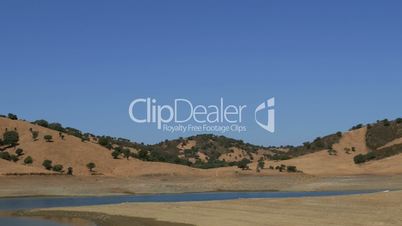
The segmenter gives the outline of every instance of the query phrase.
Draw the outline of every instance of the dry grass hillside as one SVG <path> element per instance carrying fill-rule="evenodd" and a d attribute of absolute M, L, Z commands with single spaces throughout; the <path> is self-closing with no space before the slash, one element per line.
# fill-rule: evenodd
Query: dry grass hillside
<path fill-rule="evenodd" d="M 367 126 L 359 129 L 354 130 L 343 133 L 339 143 L 334 144 L 332 149 L 336 151 L 336 154 L 330 155 L 327 149 L 292 159 L 275 163 L 277 164 L 294 165 L 305 173 L 315 175 L 331 176 L 342 175 L 374 174 L 398 174 L 402 173 L 402 155 L 396 155 L 383 159 L 362 164 L 355 164 L 353 159 L 355 155 L 368 153 L 369 149 L 366 144 L 366 138 Z M 399 143 L 401 139 L 398 139 L 389 143 L 388 145 Z"/>
<path fill-rule="evenodd" d="M 91 175 L 86 166 L 90 162 L 96 163 L 95 174 L 111 176 L 126 176 L 137 175 L 160 174 L 172 174 L 179 175 L 183 174 L 187 175 L 195 173 L 199 170 L 184 166 L 166 163 L 144 162 L 137 159 L 130 158 L 129 160 L 123 159 L 113 159 L 111 155 L 111 151 L 97 144 L 90 142 L 82 142 L 79 138 L 65 134 L 64 140 L 59 136 L 59 132 L 26 122 L 17 120 L 12 120 L 5 118 L 0 118 L 0 133 L 3 134 L 7 128 L 9 130 L 17 130 L 19 137 L 19 145 L 15 148 L 9 148 L 5 150 L 11 153 L 15 152 L 16 148 L 23 148 L 24 154 L 20 160 L 15 163 L 4 160 L 0 160 L 0 174 L 15 173 L 54 173 L 43 168 L 42 163 L 45 159 L 51 160 L 55 164 L 62 164 L 65 170 L 69 167 L 73 167 L 73 171 L 74 175 Z M 33 165 L 24 165 L 23 160 L 26 156 L 31 156 L 33 159 Z M 38 140 L 33 141 L 30 129 L 39 132 Z M 47 142 L 42 138 L 46 135 L 51 135 L 53 138 L 53 142 Z"/>
<path fill-rule="evenodd" d="M 397 174 L 402 173 L 402 155 L 398 154 L 385 158 L 360 164 L 355 164 L 353 157 L 359 154 L 367 154 L 370 149 L 366 144 L 367 126 L 343 133 L 339 133 L 337 142 L 332 145 L 332 149 L 323 149 L 289 159 L 280 161 L 270 160 L 269 155 L 274 154 L 271 149 L 255 149 L 254 153 L 241 148 L 232 146 L 224 150 L 224 145 L 216 147 L 214 142 L 210 136 L 203 137 L 201 136 L 175 143 L 173 147 L 178 149 L 179 157 L 185 158 L 185 151 L 195 150 L 194 162 L 200 161 L 206 164 L 212 153 L 217 160 L 224 163 L 246 159 L 253 160 L 249 165 L 251 170 L 240 170 L 236 165 L 209 169 L 200 169 L 184 165 L 150 161 L 144 161 L 131 157 L 127 160 L 121 156 L 117 159 L 113 159 L 110 150 L 96 143 L 96 140 L 84 141 L 74 136 L 63 133 L 64 137 L 60 137 L 59 131 L 50 129 L 24 121 L 5 118 L 0 118 L 0 135 L 7 131 L 17 130 L 19 137 L 18 146 L 5 149 L 9 154 L 14 154 L 17 148 L 24 149 L 24 155 L 16 162 L 0 159 L 0 174 L 55 174 L 55 172 L 47 170 L 41 165 L 45 159 L 51 160 L 53 164 L 62 164 L 66 173 L 68 167 L 72 167 L 74 175 L 86 176 L 90 175 L 121 176 L 169 175 L 182 176 L 226 176 L 244 174 L 272 175 L 279 174 L 278 170 L 269 168 L 282 165 L 295 166 L 306 174 L 327 176 L 340 175 L 379 174 Z M 390 146 L 401 144 L 401 137 L 387 143 L 378 149 L 379 151 Z M 265 168 L 257 174 L 256 170 L 260 158 L 265 159 Z M 96 164 L 95 172 L 90 172 L 86 166 L 90 161 Z M 34 159 L 32 164 L 24 164 L 23 159 L 29 155 Z M 31 130 L 40 132 L 37 140 L 33 140 Z M 220 152 L 212 152 L 207 154 L 205 149 L 211 146 Z M 52 142 L 46 142 L 44 135 L 50 135 L 54 138 Z M 287 148 L 285 152 L 276 149 L 276 153 L 293 154 Z M 160 148 L 172 146 L 168 141 L 160 145 Z M 225 138 L 218 138 L 225 142 Z M 247 148 L 246 144 L 240 144 Z M 163 152 L 168 150 L 158 150 Z"/>

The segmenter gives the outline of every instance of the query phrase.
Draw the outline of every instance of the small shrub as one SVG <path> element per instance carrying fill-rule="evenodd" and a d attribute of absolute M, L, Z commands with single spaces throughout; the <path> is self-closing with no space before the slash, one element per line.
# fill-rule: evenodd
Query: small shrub
<path fill-rule="evenodd" d="M 264 169 L 265 165 L 265 162 L 263 158 L 261 158 L 258 162 L 257 168 L 258 167 L 260 169 Z"/>
<path fill-rule="evenodd" d="M 42 164 L 42 165 L 45 169 L 50 170 L 52 169 L 52 161 L 50 160 L 44 160 Z"/>
<path fill-rule="evenodd" d="M 11 156 L 10 155 L 7 151 L 2 151 L 4 152 L 0 152 L 0 158 L 5 160 L 10 161 L 11 160 Z"/>
<path fill-rule="evenodd" d="M 31 156 L 27 156 L 24 160 L 24 164 L 32 164 L 33 162 L 33 160 Z"/>
<path fill-rule="evenodd" d="M 297 167 L 295 166 L 287 166 L 286 170 L 287 168 L 287 172 L 294 173 L 292 172 L 297 172 Z"/>
<path fill-rule="evenodd" d="M 47 142 L 52 142 L 52 138 L 53 139 L 51 135 L 45 135 L 44 138 L 46 141 Z"/>
<path fill-rule="evenodd" d="M 14 162 L 17 162 L 19 159 L 17 155 L 11 154 L 10 156 L 10 160 Z"/>
<path fill-rule="evenodd" d="M 122 154 L 123 152 L 124 157 L 128 160 L 131 155 L 131 153 L 129 149 L 128 148 L 124 148 L 126 149 L 123 149 Z"/>
<path fill-rule="evenodd" d="M 37 131 L 31 131 L 31 133 L 33 141 L 36 141 L 39 135 L 39 132 Z"/>
<path fill-rule="evenodd" d="M 19 148 L 16 150 L 17 157 L 18 156 L 22 156 L 23 154 L 23 149 Z"/>
<path fill-rule="evenodd" d="M 120 157 L 121 152 L 117 150 L 114 150 L 111 154 L 113 158 L 114 159 L 118 159 L 119 155 Z"/>
<path fill-rule="evenodd" d="M 88 171 L 93 172 L 93 170 L 96 166 L 95 163 L 91 162 L 86 165 L 86 167 L 90 170 Z"/>
<path fill-rule="evenodd" d="M 55 165 L 52 167 L 53 171 L 58 172 L 62 172 L 63 170 L 63 166 L 59 164 L 58 164 L 56 165 Z"/>
<path fill-rule="evenodd" d="M 358 125 L 354 126 L 349 130 L 355 130 L 359 129 L 363 127 L 363 124 L 356 124 Z"/>

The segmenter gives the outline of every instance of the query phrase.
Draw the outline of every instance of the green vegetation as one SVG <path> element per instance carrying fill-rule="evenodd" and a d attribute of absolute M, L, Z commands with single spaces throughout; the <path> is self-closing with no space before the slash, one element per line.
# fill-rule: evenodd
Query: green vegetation
<path fill-rule="evenodd" d="M 113 158 L 114 159 L 118 159 L 121 153 L 119 150 L 114 150 L 111 154 Z"/>
<path fill-rule="evenodd" d="M 54 130 L 61 132 L 64 132 L 65 130 L 61 124 L 59 123 L 50 123 L 49 125 L 48 123 L 48 128 Z"/>
<path fill-rule="evenodd" d="M 23 149 L 19 148 L 18 148 L 15 153 L 16 153 L 18 157 L 23 155 Z"/>
<path fill-rule="evenodd" d="M 53 142 L 52 139 L 53 139 L 51 135 L 45 135 L 44 138 L 46 141 L 47 142 Z"/>
<path fill-rule="evenodd" d="M 93 170 L 96 166 L 96 164 L 92 162 L 88 163 L 86 166 L 89 170 L 91 172 L 93 172 Z"/>
<path fill-rule="evenodd" d="M 50 170 L 52 169 L 52 161 L 50 160 L 44 160 L 42 164 L 42 165 L 45 169 Z"/>
<path fill-rule="evenodd" d="M 297 167 L 295 166 L 288 166 L 286 167 L 287 171 L 288 172 L 292 173 L 297 172 Z"/>
<path fill-rule="evenodd" d="M 252 162 L 248 159 L 244 158 L 239 162 L 238 161 L 237 167 L 241 169 L 242 170 L 248 170 L 249 168 L 248 164 Z"/>
<path fill-rule="evenodd" d="M 3 152 L 0 152 L 0 159 L 3 159 L 9 161 L 11 160 L 11 154 L 10 156 L 9 152 L 5 151 L 1 151 Z"/>
<path fill-rule="evenodd" d="M 328 149 L 328 154 L 331 155 L 337 155 L 337 151 L 335 150 L 331 147 Z"/>
<path fill-rule="evenodd" d="M 17 115 L 10 113 L 9 112 L 8 117 L 9 119 L 14 120 L 18 120 L 18 119 Z"/>
<path fill-rule="evenodd" d="M 265 162 L 263 158 L 260 158 L 258 162 L 257 168 L 258 167 L 260 169 L 264 169 L 265 165 Z"/>
<path fill-rule="evenodd" d="M 27 164 L 28 165 L 33 163 L 33 160 L 31 156 L 27 156 L 24 160 L 24 164 Z"/>
<path fill-rule="evenodd" d="M 10 160 L 14 162 L 17 162 L 19 159 L 17 155 L 13 154 L 10 155 Z"/>
<path fill-rule="evenodd" d="M 367 130 L 366 138 L 366 142 L 368 147 L 373 150 L 377 150 L 377 148 L 381 147 L 395 139 L 402 137 L 402 123 L 397 123 L 398 120 L 392 121 L 391 122 L 386 119 L 385 119 L 381 121 L 376 122 L 378 123 L 373 124 L 371 128 Z"/>
<path fill-rule="evenodd" d="M 13 147 L 17 145 L 19 140 L 19 136 L 18 132 L 14 131 L 6 131 L 3 135 L 3 142 L 2 140 L 3 145 L 11 145 L 9 146 Z"/>
<path fill-rule="evenodd" d="M 402 153 L 402 144 L 399 144 L 395 145 L 378 150 L 371 151 L 366 154 L 360 154 L 355 156 L 354 159 L 355 164 L 360 164 L 369 161 L 373 160 L 377 160 L 385 158 Z"/>
<path fill-rule="evenodd" d="M 275 169 L 281 172 L 285 171 L 286 169 L 286 165 L 282 164 L 280 166 L 276 166 Z"/>
<path fill-rule="evenodd" d="M 123 156 L 124 156 L 128 161 L 129 157 L 131 157 L 131 153 L 130 149 L 126 148 L 125 147 L 122 151 Z"/>
<path fill-rule="evenodd" d="M 39 132 L 37 131 L 31 131 L 31 133 L 33 141 L 36 141 L 39 135 Z"/>
<path fill-rule="evenodd" d="M 363 124 L 358 124 L 354 126 L 350 129 L 350 131 L 360 129 L 363 127 Z"/>
<path fill-rule="evenodd" d="M 109 139 L 105 137 L 102 137 L 98 138 L 98 144 L 105 147 L 109 145 L 110 143 Z"/>
<path fill-rule="evenodd" d="M 63 166 L 59 164 L 57 164 L 52 167 L 53 171 L 58 172 L 63 172 Z"/>
<path fill-rule="evenodd" d="M 49 124 L 47 121 L 42 119 L 43 120 L 37 120 L 33 122 L 32 123 L 40 126 L 48 128 Z"/>
<path fill-rule="evenodd" d="M 69 127 L 63 127 L 62 124 L 56 122 L 52 123 L 49 123 L 48 121 L 41 119 L 42 120 L 37 120 L 31 123 L 54 130 L 71 135 L 81 139 L 83 138 L 83 135 L 81 131 L 77 129 Z M 63 136 L 62 140 L 64 138 Z"/>
<path fill-rule="evenodd" d="M 320 138 L 322 137 L 318 137 L 312 142 L 304 142 L 303 145 L 295 147 L 290 147 L 290 151 L 281 155 L 291 158 L 307 154 L 326 149 L 332 150 L 332 148 L 333 144 L 338 143 L 341 137 L 338 132 L 337 134 L 333 134 Z M 330 152 L 333 153 L 335 152 Z M 282 160 L 284 159 L 279 159 Z"/>
<path fill-rule="evenodd" d="M 148 155 L 148 151 L 146 150 L 140 150 L 138 153 L 138 158 L 142 160 L 149 160 Z"/>

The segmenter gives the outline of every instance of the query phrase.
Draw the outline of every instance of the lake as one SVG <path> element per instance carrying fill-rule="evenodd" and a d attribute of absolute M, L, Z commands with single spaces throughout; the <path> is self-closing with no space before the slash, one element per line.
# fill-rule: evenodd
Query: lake
<path fill-rule="evenodd" d="M 83 197 L 33 197 L 11 198 L 0 198 L 0 211 L 10 211 L 40 208 L 63 207 L 80 206 L 111 204 L 116 204 L 128 202 L 177 202 L 200 201 L 209 201 L 228 200 L 241 199 L 264 198 L 288 198 L 311 197 L 336 196 L 345 195 L 364 194 L 378 192 L 378 190 L 360 190 L 356 191 L 323 191 L 301 192 L 216 192 L 194 193 L 168 194 L 133 195 L 113 196 Z M 0 217 L 0 225 L 15 226 L 39 225 L 44 226 L 62 226 L 63 224 L 45 220 L 14 217 Z"/>

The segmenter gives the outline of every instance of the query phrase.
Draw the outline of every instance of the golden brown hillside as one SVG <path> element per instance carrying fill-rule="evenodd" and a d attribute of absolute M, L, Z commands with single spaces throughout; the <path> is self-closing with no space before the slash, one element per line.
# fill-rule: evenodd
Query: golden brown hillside
<path fill-rule="evenodd" d="M 249 165 L 251 170 L 243 171 L 235 166 L 210 169 L 199 169 L 182 165 L 159 162 L 149 162 L 130 157 L 129 159 L 121 158 L 113 159 L 110 150 L 98 144 L 93 140 L 84 142 L 79 138 L 63 133 L 64 137 L 60 137 L 59 132 L 24 121 L 5 118 L 0 118 L 0 133 L 2 134 L 6 131 L 16 130 L 19 135 L 19 144 L 14 148 L 8 148 L 4 151 L 14 154 L 17 148 L 24 149 L 24 154 L 16 163 L 0 159 L 0 174 L 54 174 L 56 173 L 45 169 L 42 164 L 45 159 L 51 160 L 53 165 L 59 164 L 63 165 L 65 174 L 68 167 L 73 167 L 73 175 L 87 176 L 92 174 L 110 176 L 179 175 L 188 176 L 223 176 L 245 174 L 269 175 L 284 174 L 269 168 L 283 164 L 289 166 L 295 166 L 306 174 L 315 175 L 346 175 L 369 174 L 395 174 L 402 173 L 402 155 L 396 155 L 379 160 L 367 162 L 359 165 L 354 163 L 353 158 L 358 154 L 365 154 L 369 151 L 365 139 L 367 131 L 366 127 L 346 132 L 341 135 L 338 143 L 333 144 L 332 149 L 337 153 L 332 155 L 325 149 L 283 161 L 268 160 L 267 155 L 271 151 L 266 149 L 259 149 L 254 153 L 248 153 L 242 149 L 234 147 L 229 147 L 227 153 L 219 155 L 219 161 L 238 161 L 244 158 L 253 160 Z M 184 151 L 195 147 L 198 143 L 194 140 L 186 140 L 178 145 L 180 157 L 184 156 Z M 257 160 L 265 158 L 265 168 L 259 173 L 255 172 L 257 167 Z M 200 161 L 207 162 L 207 156 L 203 153 L 203 149 L 199 149 L 197 155 Z M 401 138 L 390 141 L 379 149 L 401 143 Z M 95 170 L 91 173 L 86 166 L 90 161 L 96 164 Z M 25 165 L 23 159 L 30 155 L 33 159 L 33 164 Z M 39 132 L 38 140 L 33 141 L 31 130 Z M 50 135 L 54 138 L 52 142 L 46 142 L 44 135 Z"/>
<path fill-rule="evenodd" d="M 184 166 L 164 163 L 146 162 L 131 158 L 129 160 L 123 159 L 113 159 L 111 155 L 111 151 L 97 144 L 90 142 L 82 142 L 79 138 L 65 134 L 64 140 L 60 138 L 59 132 L 26 122 L 17 120 L 12 120 L 5 118 L 0 118 L 0 131 L 2 135 L 6 129 L 11 130 L 16 129 L 19 135 L 19 145 L 15 148 L 8 148 L 6 151 L 13 153 L 16 148 L 22 148 L 25 154 L 19 161 L 15 163 L 4 160 L 0 160 L 0 174 L 15 173 L 38 173 L 51 172 L 44 169 L 42 162 L 46 159 L 51 160 L 55 164 L 62 164 L 65 170 L 69 167 L 73 167 L 74 175 L 91 175 L 86 166 L 87 163 L 92 162 L 96 163 L 95 173 L 100 175 L 115 176 L 143 175 L 150 174 L 190 174 L 195 173 L 199 170 Z M 23 164 L 23 159 L 27 156 L 33 157 L 33 164 L 29 166 Z M 39 132 L 39 136 L 37 141 L 33 141 L 30 129 Z M 53 142 L 47 142 L 42 138 L 46 135 L 51 135 L 53 138 Z"/>

